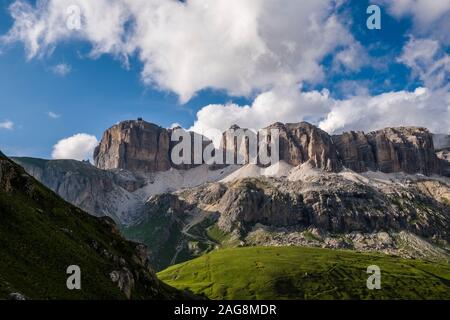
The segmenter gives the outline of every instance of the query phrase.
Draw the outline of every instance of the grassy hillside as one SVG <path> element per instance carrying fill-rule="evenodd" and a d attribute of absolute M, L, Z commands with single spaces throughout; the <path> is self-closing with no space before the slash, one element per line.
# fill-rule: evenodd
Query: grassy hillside
<path fill-rule="evenodd" d="M 112 282 L 110 274 L 114 271 L 121 272 L 128 270 L 135 284 L 130 286 L 131 298 L 140 299 L 181 297 L 179 292 L 157 280 L 151 270 L 147 268 L 136 243 L 124 240 L 120 235 L 112 220 L 96 218 L 67 203 L 54 193 L 26 174 L 24 170 L 0 153 L 0 299 L 7 298 L 10 293 L 18 292 L 32 299 L 126 299 L 125 290 L 120 290 L 117 284 Z M 66 286 L 66 270 L 69 265 L 78 265 L 81 269 L 81 290 L 69 291 Z"/>
<path fill-rule="evenodd" d="M 349 251 L 296 247 L 249 247 L 218 250 L 191 261 L 170 267 L 158 274 L 160 279 L 180 289 L 188 288 L 198 294 L 203 294 L 212 299 L 450 299 L 450 264 L 439 264 L 415 260 L 407 260 L 383 255 L 358 253 Z M 367 290 L 366 283 L 368 276 L 367 267 L 371 265 L 378 265 L 381 269 L 381 290 Z"/>
<path fill-rule="evenodd" d="M 143 243 L 152 248 L 150 258 L 152 266 L 158 270 L 160 270 L 170 265 L 173 258 L 176 254 L 177 248 L 183 240 L 183 236 L 181 232 L 182 227 L 178 222 L 173 220 L 165 215 L 164 211 L 160 211 L 155 214 L 148 217 L 146 221 L 139 224 L 124 228 L 121 230 L 125 238 Z M 192 257 L 187 257 L 184 261 L 188 260 Z"/>

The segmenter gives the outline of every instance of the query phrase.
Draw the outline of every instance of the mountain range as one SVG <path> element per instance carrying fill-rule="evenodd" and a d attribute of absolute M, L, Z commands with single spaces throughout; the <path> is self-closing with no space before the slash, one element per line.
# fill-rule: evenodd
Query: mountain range
<path fill-rule="evenodd" d="M 28 158 L 13 158 L 30 174 L 71 203 L 94 215 L 110 217 L 116 221 L 127 238 L 145 243 L 149 248 L 149 260 L 157 270 L 199 256 L 216 248 L 244 246 L 307 246 L 360 251 L 377 251 L 400 256 L 441 260 L 449 260 L 450 220 L 450 165 L 448 154 L 450 143 L 448 136 L 431 134 L 426 128 L 410 127 L 388 128 L 373 132 L 349 132 L 338 135 L 331 135 L 306 122 L 292 124 L 275 123 L 267 128 L 279 130 L 280 163 L 267 167 L 249 163 L 225 165 L 175 165 L 171 160 L 170 154 L 175 144 L 170 140 L 174 129 L 166 129 L 139 119 L 135 121 L 125 121 L 106 130 L 93 156 L 94 164 L 69 160 L 47 160 Z M 233 152 L 249 152 L 245 149 L 238 151 L 237 145 L 226 145 L 223 140 L 222 145 Z"/>

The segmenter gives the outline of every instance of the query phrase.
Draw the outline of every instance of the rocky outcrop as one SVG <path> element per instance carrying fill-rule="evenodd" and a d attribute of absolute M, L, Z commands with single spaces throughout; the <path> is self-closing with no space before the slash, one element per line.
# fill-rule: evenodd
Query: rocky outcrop
<path fill-rule="evenodd" d="M 222 145 L 226 152 L 230 153 L 234 153 L 234 164 L 248 164 L 250 160 L 249 151 L 249 139 L 254 139 L 261 142 L 264 138 L 267 142 L 274 141 L 271 130 L 275 130 L 278 132 L 279 144 L 279 159 L 293 166 L 297 166 L 307 162 L 316 168 L 320 168 L 326 171 L 337 171 L 341 169 L 341 164 L 338 158 L 335 146 L 327 133 L 317 127 L 305 122 L 289 124 L 276 123 L 268 127 L 257 133 L 255 133 L 247 129 L 242 129 L 235 125 L 233 126 L 223 134 Z M 239 130 L 247 135 L 245 143 L 239 143 L 237 139 L 232 140 L 234 133 Z M 238 156 L 245 161 L 242 162 L 236 161 Z M 269 148 L 269 154 L 274 151 Z M 267 134 L 267 139 L 263 136 Z"/>
<path fill-rule="evenodd" d="M 27 300 L 27 298 L 23 295 L 20 293 L 12 293 L 8 296 L 8 300 L 21 301 Z"/>
<path fill-rule="evenodd" d="M 230 164 L 237 164 L 241 165 L 250 163 L 252 161 L 258 161 L 257 155 L 251 153 L 250 149 L 257 152 L 259 146 L 250 146 L 250 139 L 257 143 L 258 136 L 256 132 L 248 129 L 241 128 L 237 125 L 233 125 L 227 130 L 223 132 L 220 146 L 222 150 L 223 154 L 223 163 Z M 250 159 L 253 155 L 254 159 Z"/>
<path fill-rule="evenodd" d="M 450 176 L 450 135 L 438 134 L 437 134 L 433 136 L 436 151 L 437 150 L 436 154 L 437 156 L 440 160 L 442 166 L 443 174 L 447 176 Z"/>
<path fill-rule="evenodd" d="M 447 227 L 450 223 L 450 208 L 436 199 L 420 185 L 401 190 L 387 189 L 385 193 L 379 193 L 374 189 L 346 181 L 336 175 L 326 177 L 317 177 L 311 181 L 292 182 L 270 179 L 244 179 L 228 185 L 228 189 L 217 205 L 217 209 L 220 213 L 218 224 L 223 231 L 230 232 L 237 229 L 247 231 L 251 230 L 254 225 L 259 224 L 278 227 L 290 227 L 294 226 L 315 227 L 328 232 L 339 233 L 347 233 L 355 231 L 366 232 L 374 232 L 394 230 L 398 231 L 405 230 L 428 238 L 437 237 L 450 241 L 450 231 Z M 441 185 L 442 193 L 450 191 L 449 186 Z"/>
<path fill-rule="evenodd" d="M 335 145 L 334 145 L 330 136 L 324 131 L 306 122 L 292 124 L 286 124 L 276 123 L 266 128 L 267 130 L 275 129 L 279 130 L 280 159 L 294 166 L 297 166 L 304 163 L 310 163 L 313 167 L 320 168 L 326 171 L 337 171 L 341 169 L 341 164 L 338 158 Z"/>
<path fill-rule="evenodd" d="M 179 127 L 175 127 L 177 128 L 169 129 L 168 131 L 170 138 L 169 156 L 171 168 L 182 170 L 188 170 L 193 168 L 204 163 L 203 154 L 204 150 L 208 145 L 212 144 L 212 141 L 201 135 L 194 132 L 188 132 L 183 129 Z M 178 162 L 182 163 L 175 163 L 173 156 L 176 156 L 177 150 L 173 149 L 180 143 L 183 143 L 184 148 L 178 155 L 179 157 Z M 185 135 L 189 140 L 185 144 L 184 137 L 177 140 L 172 138 L 175 131 L 178 131 L 178 135 Z M 185 151 L 191 153 L 185 158 L 183 154 Z"/>
<path fill-rule="evenodd" d="M 348 168 L 357 172 L 364 172 L 369 170 L 376 171 L 378 170 L 386 173 L 399 172 L 403 172 L 412 174 L 419 173 L 426 175 L 437 174 L 442 174 L 442 167 L 436 155 L 433 140 L 433 136 L 427 129 L 415 127 L 401 127 L 399 128 L 388 128 L 366 134 L 362 132 L 352 132 L 339 135 L 333 136 L 333 140 L 336 146 L 343 165 Z"/>
<path fill-rule="evenodd" d="M 285 193 L 273 188 L 268 187 L 263 181 L 253 180 L 241 180 L 231 185 L 220 200 L 218 205 L 218 209 L 221 213 L 218 224 L 221 229 L 226 232 L 230 232 L 237 228 L 245 228 L 247 224 L 262 223 L 267 225 L 290 226 L 288 225 L 309 224 L 308 216 L 304 214 L 305 208 L 303 201 L 302 196 L 298 194 Z"/>
<path fill-rule="evenodd" d="M 187 170 L 203 163 L 203 159 L 196 160 L 195 155 L 194 141 L 200 141 L 201 155 L 202 157 L 204 148 L 211 143 L 209 140 L 193 132 L 187 132 L 179 127 L 171 129 L 166 129 L 156 125 L 140 120 L 135 121 L 124 121 L 112 127 L 105 132 L 100 143 L 94 151 L 94 156 L 95 166 L 103 170 L 120 169 L 127 170 L 133 172 L 151 173 L 156 172 L 166 171 L 172 168 L 183 170 Z M 179 130 L 183 133 L 190 137 L 188 152 L 187 160 L 180 163 L 175 163 L 171 157 L 173 149 L 178 143 L 182 142 L 184 138 L 177 139 L 177 141 L 172 141 L 172 136 L 175 130 Z M 182 151 L 179 155 L 183 156 Z"/>
<path fill-rule="evenodd" d="M 392 172 L 419 173 L 430 175 L 434 173 L 441 174 L 441 169 L 435 153 L 432 134 L 426 128 L 406 127 L 399 128 L 389 128 L 368 134 L 370 143 L 374 146 L 377 163 L 379 170 L 383 172 Z"/>
<path fill-rule="evenodd" d="M 362 132 L 347 132 L 340 135 L 333 136 L 333 140 L 339 153 L 339 157 L 345 167 L 346 167 L 357 172 L 364 172 L 370 170 L 377 170 L 377 164 L 374 151 L 372 146 L 369 142 L 368 137 Z"/>
<path fill-rule="evenodd" d="M 94 160 L 97 167 L 103 169 L 123 169 L 133 171 L 142 171 L 149 172 L 164 171 L 170 169 L 171 165 L 169 156 L 170 142 L 169 132 L 165 129 L 153 124 L 139 120 L 137 121 L 124 121 L 112 127 L 105 132 L 99 145 L 94 152 Z"/>
<path fill-rule="evenodd" d="M 115 270 L 110 273 L 111 282 L 116 283 L 121 292 L 123 292 L 127 298 L 127 299 L 131 299 L 132 290 L 134 289 L 134 278 L 132 273 L 125 267 L 124 267 L 120 270 Z"/>

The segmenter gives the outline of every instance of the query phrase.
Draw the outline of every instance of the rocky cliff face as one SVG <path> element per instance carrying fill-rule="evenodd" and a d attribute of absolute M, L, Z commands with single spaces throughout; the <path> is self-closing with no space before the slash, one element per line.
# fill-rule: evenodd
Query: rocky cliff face
<path fill-rule="evenodd" d="M 364 172 L 370 170 L 377 170 L 377 163 L 373 146 L 369 142 L 368 137 L 362 132 L 349 132 L 339 135 L 333 136 L 333 140 L 339 153 L 339 156 L 344 166 L 357 172 Z"/>
<path fill-rule="evenodd" d="M 297 166 L 304 163 L 308 163 L 317 168 L 320 168 L 326 171 L 339 171 L 342 167 L 336 151 L 336 147 L 333 143 L 330 136 L 322 130 L 306 122 L 294 124 L 285 124 L 277 123 L 270 126 L 266 129 L 278 129 L 280 133 L 280 160 L 283 160 L 292 165 Z"/>
<path fill-rule="evenodd" d="M 433 137 L 434 144 L 437 151 L 436 153 L 441 163 L 443 174 L 443 175 L 448 176 L 450 176 L 450 135 L 438 134 L 434 134 Z"/>
<path fill-rule="evenodd" d="M 450 135 L 442 134 L 433 134 L 433 139 L 434 145 L 436 150 L 449 149 L 450 149 Z"/>
<path fill-rule="evenodd" d="M 171 165 L 169 156 L 170 140 L 169 132 L 165 129 L 153 124 L 148 123 L 144 121 L 126 121 L 118 124 L 107 130 L 104 134 L 100 144 L 94 151 L 94 158 L 96 166 L 102 169 L 123 169 L 133 171 L 143 171 L 147 172 L 164 171 L 170 169 Z"/>
<path fill-rule="evenodd" d="M 227 185 L 227 190 L 215 205 L 220 214 L 218 225 L 224 232 L 231 232 L 236 229 L 248 233 L 257 223 L 269 226 L 278 227 L 290 227 L 294 226 L 313 227 L 326 231 L 336 233 L 349 233 L 353 231 L 358 231 L 367 233 L 394 230 L 398 231 L 405 230 L 427 238 L 437 237 L 450 241 L 450 211 L 448 206 L 433 199 L 426 190 L 440 190 L 440 195 L 435 198 L 449 199 L 450 188 L 445 184 L 430 182 L 428 188 L 420 184 L 396 190 L 391 186 L 385 185 L 382 190 L 354 183 L 336 175 L 310 177 L 301 181 L 289 181 L 273 179 L 243 179 Z"/>
<path fill-rule="evenodd" d="M 427 175 L 442 174 L 443 170 L 442 163 L 437 157 L 433 142 L 433 135 L 425 128 L 411 127 L 389 128 L 369 133 L 359 132 L 348 132 L 338 135 L 331 136 L 318 128 L 308 123 L 303 122 L 295 124 L 288 124 L 276 123 L 266 128 L 270 136 L 270 129 L 276 129 L 279 133 L 279 159 L 293 166 L 297 166 L 306 163 L 329 172 L 338 172 L 345 167 L 357 172 L 380 171 L 387 173 L 401 172 L 410 173 L 419 173 Z M 245 159 L 244 164 L 249 163 L 249 146 L 248 142 L 240 145 L 229 138 L 236 129 L 245 130 L 235 126 L 224 133 L 222 145 L 226 147 L 227 152 L 234 153 L 235 164 L 239 153 L 241 159 Z"/>
<path fill-rule="evenodd" d="M 305 122 L 293 124 L 276 123 L 266 128 L 269 142 L 271 139 L 270 130 L 275 129 L 279 131 L 279 159 L 293 166 L 297 166 L 306 163 L 329 172 L 337 172 L 346 167 L 357 172 L 374 171 L 391 172 L 419 173 L 427 175 L 443 173 L 443 163 L 436 157 L 432 134 L 424 128 L 412 127 L 388 128 L 370 133 L 352 132 L 331 136 L 317 127 Z M 171 158 L 172 150 L 178 143 L 170 141 L 173 131 L 142 121 L 125 121 L 107 130 L 94 154 L 95 163 L 98 168 L 105 169 L 121 169 L 137 172 L 155 172 L 164 171 L 174 168 L 186 170 L 194 167 L 194 146 L 190 151 L 190 164 L 174 164 Z M 261 138 L 261 134 L 257 134 L 245 129 L 235 126 L 223 133 L 222 145 L 226 160 L 226 154 L 232 154 L 228 158 L 233 160 L 233 164 L 245 164 L 250 162 L 249 141 L 248 137 L 253 138 L 257 141 L 257 137 Z M 249 135 L 242 144 L 232 137 L 234 132 L 239 129 Z M 202 151 L 210 142 L 203 141 Z M 195 134 L 190 132 L 191 141 L 193 142 Z"/>
<path fill-rule="evenodd" d="M 117 169 L 127 170 L 133 172 L 149 173 L 166 171 L 172 168 L 183 170 L 188 170 L 204 162 L 195 161 L 193 144 L 195 140 L 199 140 L 203 150 L 210 142 L 202 136 L 191 132 L 187 133 L 180 128 L 166 129 L 150 123 L 140 120 L 135 121 L 124 121 L 106 130 L 99 145 L 94 152 L 94 159 L 96 167 L 106 170 Z M 179 143 L 171 140 L 174 130 L 181 130 L 189 136 L 191 149 L 188 157 L 188 161 L 181 163 L 174 163 L 171 156 L 173 148 Z M 183 141 L 182 137 L 179 141 Z"/>
<path fill-rule="evenodd" d="M 229 155 L 230 159 L 234 159 L 234 164 L 246 164 L 250 163 L 250 147 L 249 139 L 253 139 L 258 142 L 263 140 L 269 142 L 274 141 L 271 130 L 277 130 L 279 142 L 279 159 L 293 166 L 297 166 L 305 163 L 309 163 L 315 167 L 320 168 L 326 171 L 337 171 L 341 169 L 341 165 L 334 145 L 329 135 L 320 129 L 306 122 L 294 124 L 287 124 L 277 123 L 265 128 L 260 132 L 256 133 L 249 130 L 240 128 L 236 124 L 224 132 L 221 145 Z M 234 138 L 238 130 L 245 132 L 246 136 L 245 142 Z M 262 162 L 257 159 L 258 163 Z M 241 158 L 241 162 L 237 161 Z M 263 136 L 266 134 L 267 138 Z"/>
<path fill-rule="evenodd" d="M 146 185 L 146 180 L 138 175 L 127 172 L 120 171 L 120 172 L 100 170 L 87 162 L 82 162 L 71 160 L 46 160 L 30 158 L 13 158 L 14 161 L 20 165 L 31 175 L 59 195 L 65 200 L 81 208 L 91 214 L 97 216 L 108 216 L 114 219 L 117 223 L 121 223 L 125 221 L 127 216 L 132 215 L 131 211 L 135 211 L 139 202 L 141 199 L 132 193 Z"/>
<path fill-rule="evenodd" d="M 450 176 L 450 148 L 448 149 L 441 150 L 436 153 L 441 162 L 443 175 L 448 176 Z"/>
<path fill-rule="evenodd" d="M 397 172 L 414 173 L 421 173 L 427 175 L 442 173 L 442 167 L 436 155 L 433 140 L 433 136 L 427 129 L 412 127 L 402 127 L 398 128 L 388 128 L 366 134 L 362 132 L 352 132 L 339 135 L 333 136 L 333 140 L 336 145 L 341 160 L 344 166 L 357 172 L 364 172 L 369 170 L 376 171 L 378 170 L 387 173 Z"/>

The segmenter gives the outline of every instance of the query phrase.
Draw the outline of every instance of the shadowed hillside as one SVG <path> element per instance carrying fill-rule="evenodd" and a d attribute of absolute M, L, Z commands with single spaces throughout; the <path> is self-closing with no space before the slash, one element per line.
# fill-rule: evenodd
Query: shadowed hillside
<path fill-rule="evenodd" d="M 159 299 L 181 298 L 185 295 L 159 281 L 148 264 L 145 246 L 123 240 L 111 218 L 96 218 L 69 204 L 27 174 L 23 169 L 0 153 L 0 243 L 0 298 L 8 298 L 11 293 L 19 293 L 30 299 Z M 78 265 L 81 269 L 81 290 L 68 290 L 66 286 L 67 275 L 66 270 L 69 265 Z"/>

